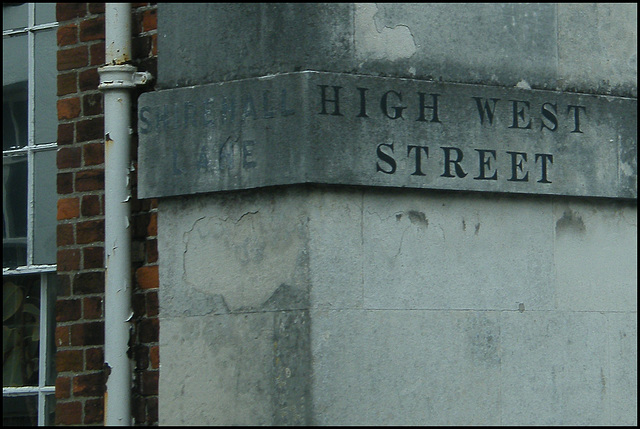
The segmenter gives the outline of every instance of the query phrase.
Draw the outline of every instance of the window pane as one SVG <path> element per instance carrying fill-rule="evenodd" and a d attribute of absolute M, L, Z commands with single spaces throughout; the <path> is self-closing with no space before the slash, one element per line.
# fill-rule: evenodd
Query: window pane
<path fill-rule="evenodd" d="M 27 89 L 27 82 L 23 81 L 9 85 L 3 87 L 3 150 L 7 150 L 14 149 L 26 146 L 28 141 L 28 119 L 27 100 L 28 96 Z"/>
<path fill-rule="evenodd" d="M 3 30 L 12 29 L 23 28 L 27 26 L 28 20 L 28 4 L 24 3 L 23 4 L 15 5 L 8 6 L 3 4 Z"/>
<path fill-rule="evenodd" d="M 35 24 L 37 25 L 56 21 L 56 3 L 35 3 Z"/>
<path fill-rule="evenodd" d="M 3 426 L 15 425 L 20 426 L 37 426 L 37 396 L 33 396 L 25 396 L 3 397 Z"/>
<path fill-rule="evenodd" d="M 49 426 L 53 426 L 55 423 L 55 411 L 56 399 L 54 394 L 46 395 L 45 402 L 45 420 L 44 425 Z"/>
<path fill-rule="evenodd" d="M 56 92 L 57 88 L 56 49 L 56 29 L 49 29 L 35 33 L 35 143 L 38 144 L 56 142 L 57 133 Z"/>
<path fill-rule="evenodd" d="M 28 79 L 28 54 L 27 50 L 28 42 L 26 33 L 17 36 L 7 37 L 3 37 L 3 87 L 20 82 L 26 82 Z"/>
<path fill-rule="evenodd" d="M 3 267 L 13 267 L 26 265 L 27 207 L 27 156 L 3 156 Z"/>
<path fill-rule="evenodd" d="M 40 275 L 22 275 L 20 276 L 3 276 L 3 387 L 24 386 L 38 386 L 38 380 L 40 331 Z"/>
<path fill-rule="evenodd" d="M 3 149 L 26 146 L 28 140 L 27 129 L 27 83 L 28 77 L 27 34 L 3 38 Z M 3 12 L 12 8 L 3 7 Z"/>
<path fill-rule="evenodd" d="M 56 175 L 56 148 L 44 151 L 34 152 L 34 178 L 35 182 L 34 197 L 34 222 L 33 241 L 34 246 L 33 250 L 34 264 L 52 264 L 56 262 L 56 222 L 57 200 Z"/>

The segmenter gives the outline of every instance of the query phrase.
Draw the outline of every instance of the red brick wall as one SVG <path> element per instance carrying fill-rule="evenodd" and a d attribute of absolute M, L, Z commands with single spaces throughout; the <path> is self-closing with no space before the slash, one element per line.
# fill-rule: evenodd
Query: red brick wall
<path fill-rule="evenodd" d="M 104 381 L 103 377 L 104 353 L 104 136 L 102 92 L 98 90 L 99 78 L 97 68 L 104 64 L 104 3 L 58 3 L 57 58 L 58 131 L 57 174 L 58 205 L 57 210 L 57 233 L 58 295 L 56 306 L 56 410 L 56 425 L 88 424 L 103 425 Z M 158 260 L 156 238 L 157 201 L 153 200 L 137 200 L 134 177 L 132 207 L 132 268 L 134 289 L 132 299 L 135 321 L 132 355 L 135 363 L 132 414 L 136 425 L 157 424 L 157 404 L 159 360 L 158 337 Z M 148 71 L 155 76 L 157 60 L 157 6 L 153 3 L 133 3 L 132 7 L 133 25 L 133 64 L 141 71 Z M 153 90 L 152 85 L 137 92 Z M 132 143 L 135 150 L 137 143 L 135 135 Z M 137 151 L 132 150 L 134 161 Z"/>

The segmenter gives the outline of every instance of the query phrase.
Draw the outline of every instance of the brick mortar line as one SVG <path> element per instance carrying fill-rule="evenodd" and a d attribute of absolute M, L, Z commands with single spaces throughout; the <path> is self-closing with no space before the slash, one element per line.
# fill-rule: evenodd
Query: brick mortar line
<path fill-rule="evenodd" d="M 59 126 L 61 123 L 62 125 L 71 123 L 75 123 L 83 121 L 89 119 L 95 119 L 99 118 L 104 117 L 104 114 L 102 113 L 103 114 L 89 115 L 81 117 L 80 116 L 75 118 L 69 119 L 59 119 L 58 122 Z M 73 98 L 71 97 L 59 97 L 60 101 L 61 100 L 69 98 Z M 80 92 L 80 94 L 87 95 L 94 95 L 92 94 L 86 94 L 86 92 Z M 81 98 L 77 96 L 76 96 L 75 98 Z"/>
<path fill-rule="evenodd" d="M 87 142 L 83 142 L 67 144 L 58 146 L 58 152 L 64 149 L 82 149 L 85 145 L 92 144 L 101 144 L 101 141 L 89 141 Z M 76 169 L 87 169 L 90 167 L 97 167 L 105 163 L 102 162 L 98 164 L 90 164 L 85 166 L 75 167 L 70 167 L 58 168 L 60 173 L 69 172 Z"/>
<path fill-rule="evenodd" d="M 85 217 L 81 216 L 77 218 L 67 219 L 62 219 L 58 220 L 58 225 L 76 224 L 80 222 L 96 220 L 104 220 L 105 215 L 97 215 L 93 216 L 89 216 Z M 101 241 L 102 244 L 105 241 Z M 57 246 L 60 247 L 64 247 L 62 246 Z M 70 245 L 65 245 L 68 246 Z"/>
<path fill-rule="evenodd" d="M 88 294 L 86 295 L 78 295 L 67 297 L 58 297 L 58 301 L 68 301 L 81 299 L 88 298 L 99 298 L 103 299 L 103 294 Z M 96 322 L 104 321 L 104 317 L 93 319 L 81 319 L 71 320 L 63 322 L 57 322 L 61 327 L 70 326 L 77 324 L 76 322 L 81 320 L 85 320 L 89 321 Z M 79 347 L 81 346 L 76 346 Z"/>
<path fill-rule="evenodd" d="M 71 93 L 63 95 L 59 95 L 57 96 L 58 100 L 66 100 L 72 98 L 82 98 L 79 96 L 84 95 L 88 95 L 103 94 L 101 93 L 103 92 L 96 88 L 97 89 L 85 90 L 79 91 L 75 93 Z M 73 119 L 65 119 L 69 121 Z M 93 116 L 100 116 L 98 115 L 90 115 Z M 59 121 L 63 121 L 61 118 Z M 72 118 L 75 119 L 77 118 Z"/>
<path fill-rule="evenodd" d="M 78 250 L 73 246 L 82 246 L 80 245 L 69 245 L 67 246 L 59 246 L 60 250 Z M 92 270 L 105 269 L 103 268 L 89 268 L 91 269 L 81 270 L 71 270 L 74 271 L 80 271 L 93 272 Z M 94 246 L 90 246 L 92 247 L 103 248 L 105 247 L 102 245 L 98 245 Z M 60 273 L 67 273 L 72 271 L 60 271 Z M 87 248 L 85 245 L 84 247 L 80 247 L 80 249 Z"/>
<path fill-rule="evenodd" d="M 82 370 L 82 375 L 94 375 L 98 374 L 102 371 L 104 371 L 101 369 L 99 370 Z M 63 377 L 68 375 L 69 374 L 73 374 L 75 375 L 80 373 L 77 371 L 69 370 L 67 371 L 59 371 L 58 374 L 61 374 Z M 71 379 L 76 378 L 74 377 L 67 377 Z"/>
<path fill-rule="evenodd" d="M 85 351 L 89 350 L 98 349 L 104 350 L 104 347 L 96 346 L 88 349 L 87 346 L 56 346 L 59 348 L 64 348 L 63 352 L 64 351 Z M 81 370 L 84 371 L 100 371 L 98 370 Z M 71 372 L 69 371 L 61 371 L 64 372 Z"/>
<path fill-rule="evenodd" d="M 77 274 L 100 273 L 98 272 L 104 271 L 105 267 L 101 268 L 96 268 L 86 269 L 67 271 L 61 273 L 77 272 Z M 101 293 L 103 292 L 95 292 L 97 293 L 83 294 L 84 295 L 91 295 L 96 294 L 96 295 Z"/>
<path fill-rule="evenodd" d="M 104 140 L 89 140 L 91 141 L 87 141 L 58 145 L 58 149 L 71 148 L 82 148 L 84 145 L 89 144 L 104 144 Z M 60 172 L 67 172 L 62 170 L 71 170 L 75 168 L 80 168 L 78 167 L 68 167 L 70 168 L 59 169 Z M 105 164 L 103 163 L 99 164 L 93 164 L 96 166 Z M 94 165 L 90 165 L 88 167 L 92 166 Z"/>
<path fill-rule="evenodd" d="M 104 37 L 90 40 L 79 40 L 76 42 L 63 45 L 59 45 L 56 43 L 57 48 L 57 52 L 62 52 L 79 47 L 86 46 L 90 46 L 101 43 L 105 43 L 105 38 Z M 79 26 L 77 27 L 78 33 L 78 40 L 79 38 L 79 34 L 81 30 Z M 66 27 L 64 25 L 60 25 L 58 28 Z"/>
<path fill-rule="evenodd" d="M 58 48 L 56 52 L 63 54 L 67 51 L 75 49 L 86 46 L 88 48 L 92 46 L 97 45 L 101 43 L 105 44 L 105 40 L 93 40 L 89 41 L 86 41 L 75 44 L 73 44 L 58 46 L 56 47 Z M 99 65 L 89 65 L 85 66 L 82 66 L 78 68 L 73 68 L 61 70 L 56 69 L 57 73 L 68 72 L 75 70 L 79 70 L 83 68 L 95 67 L 99 67 Z M 89 51 L 89 49 L 86 50 Z"/>
<path fill-rule="evenodd" d="M 63 299 L 68 298 L 70 299 L 74 297 L 83 296 L 93 296 L 97 294 L 104 294 L 104 292 L 93 292 L 86 294 L 80 294 L 73 292 L 75 293 L 73 293 L 67 297 L 60 296 L 56 298 Z M 78 271 L 79 270 L 73 270 L 71 271 L 63 271 L 59 272 L 59 275 L 68 275 Z M 86 271 L 82 273 L 85 274 L 96 273 L 93 271 Z"/>
<path fill-rule="evenodd" d="M 57 149 L 72 148 L 82 148 L 82 146 L 87 144 L 104 143 L 104 139 L 93 139 L 95 140 L 90 140 L 86 141 L 63 144 L 62 145 L 58 144 Z M 62 170 L 64 169 L 60 169 L 58 170 Z"/>
<path fill-rule="evenodd" d="M 136 35 L 132 36 L 133 38 L 140 37 L 144 37 L 156 35 L 158 34 L 157 29 L 153 29 L 155 30 L 150 30 L 139 33 Z M 153 55 L 152 57 L 154 57 Z"/>
<path fill-rule="evenodd" d="M 72 173 L 91 170 L 95 170 L 104 169 L 104 163 L 99 163 L 101 164 L 91 164 L 78 167 L 60 168 L 58 169 L 60 174 L 61 173 Z M 93 191 L 75 191 L 78 192 L 95 192 Z M 69 194 L 58 194 L 61 195 L 71 195 Z M 64 197 L 67 198 L 71 198 L 69 197 Z M 91 167 L 96 167 L 94 168 Z"/>
<path fill-rule="evenodd" d="M 95 292 L 97 293 L 82 294 L 78 294 L 67 297 L 58 297 L 57 301 L 65 301 L 76 300 L 80 298 L 99 298 L 104 299 L 103 293 L 99 293 Z M 59 322 L 57 322 L 62 324 L 70 322 L 70 321 L 61 322 L 63 321 Z M 96 321 L 99 319 L 86 319 L 89 320 Z M 77 320 L 82 320 L 82 318 L 81 318 Z"/>
<path fill-rule="evenodd" d="M 100 196 L 104 196 L 104 189 L 100 189 L 92 191 L 75 191 L 70 193 L 64 194 L 58 194 L 60 200 L 61 199 L 86 196 L 97 195 L 93 192 L 101 192 Z M 61 173 L 73 173 L 90 170 L 96 170 L 101 168 L 90 169 L 92 168 L 78 168 L 76 169 L 64 169 L 70 171 L 61 171 Z M 100 215 L 94 215 L 97 216 L 104 216 L 104 214 Z M 103 164 L 100 164 L 95 166 L 98 167 Z M 59 220 L 62 221 L 63 219 Z M 92 166 L 87 166 L 90 167 Z"/>
<path fill-rule="evenodd" d="M 79 39 L 78 42 L 61 45 L 56 45 L 60 50 L 64 50 L 69 49 L 75 47 L 98 43 L 102 42 L 103 44 L 107 38 L 97 38 L 99 39 L 87 40 L 83 41 Z M 77 30 L 78 36 L 78 40 L 80 33 L 83 31 L 80 27 L 79 23 L 87 21 L 85 20 L 80 20 L 77 22 L 68 22 L 60 23 L 57 29 L 58 29 L 75 25 Z M 134 34 L 132 34 L 132 38 L 143 37 L 153 35 L 158 33 L 158 28 L 148 30 L 144 30 Z M 103 14 L 90 19 L 96 19 L 100 17 L 104 17 L 104 14 Z M 57 36 L 57 30 L 56 33 Z"/>
<path fill-rule="evenodd" d="M 92 164 L 84 166 L 77 167 L 61 168 L 59 169 L 59 173 L 63 174 L 64 173 L 76 173 L 86 171 L 100 170 L 104 170 L 104 163 L 99 164 Z M 100 190 L 96 189 L 91 191 L 74 191 L 74 193 L 89 192 L 87 193 L 93 192 L 97 192 Z M 62 195 L 71 195 L 69 194 L 59 194 Z"/>

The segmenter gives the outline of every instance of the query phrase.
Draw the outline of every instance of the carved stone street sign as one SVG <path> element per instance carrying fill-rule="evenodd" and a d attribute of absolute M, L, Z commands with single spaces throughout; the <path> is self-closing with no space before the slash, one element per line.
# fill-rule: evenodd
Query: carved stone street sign
<path fill-rule="evenodd" d="M 637 99 L 569 93 L 318 72 L 299 72 L 146 93 L 140 97 L 138 114 L 139 150 L 139 198 L 162 197 L 301 183 L 313 183 L 578 196 L 637 199 Z"/>

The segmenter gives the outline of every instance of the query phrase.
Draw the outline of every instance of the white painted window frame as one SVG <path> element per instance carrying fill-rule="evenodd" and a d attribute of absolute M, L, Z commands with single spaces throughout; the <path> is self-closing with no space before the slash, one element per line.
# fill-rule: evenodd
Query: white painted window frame
<path fill-rule="evenodd" d="M 34 164 L 35 152 L 57 149 L 57 142 L 36 145 L 35 137 L 35 33 L 40 30 L 52 29 L 58 27 L 58 22 L 53 22 L 35 25 L 35 3 L 28 3 L 28 19 L 27 26 L 23 28 L 3 30 L 3 38 L 19 35 L 27 34 L 28 52 L 28 141 L 25 147 L 13 150 L 3 151 L 3 156 L 27 155 L 27 265 L 15 268 L 3 268 L 3 277 L 9 275 L 27 275 L 40 274 L 40 330 L 38 386 L 10 387 L 3 387 L 3 397 L 33 396 L 37 395 L 38 416 L 38 426 L 46 425 L 46 397 L 55 394 L 55 386 L 45 384 L 47 373 L 47 368 L 54 356 L 47 356 L 47 347 L 49 343 L 48 336 L 55 331 L 49 327 L 49 314 L 55 310 L 49 306 L 48 294 L 52 286 L 48 284 L 48 275 L 56 272 L 56 264 L 44 265 L 33 265 L 34 255 L 34 209 L 35 175 Z"/>

